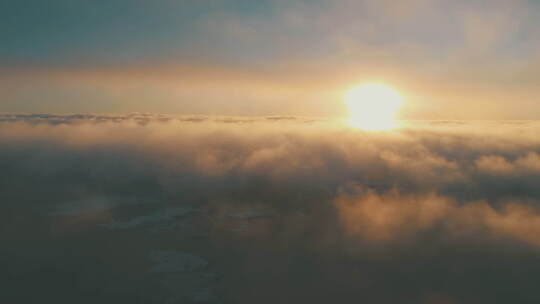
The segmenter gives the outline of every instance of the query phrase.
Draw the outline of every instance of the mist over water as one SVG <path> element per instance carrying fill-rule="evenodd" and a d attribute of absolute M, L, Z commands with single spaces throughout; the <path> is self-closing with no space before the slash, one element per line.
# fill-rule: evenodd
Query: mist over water
<path fill-rule="evenodd" d="M 536 303 L 540 300 L 535 279 L 540 273 L 540 123 L 535 121 L 407 121 L 401 129 L 384 132 L 368 132 L 353 128 L 337 120 L 293 116 L 242 117 L 172 116 L 134 113 L 127 115 L 36 115 L 0 114 L 0 267 L 2 271 L 0 301 L 7 303 L 33 303 L 44 301 L 58 303 L 470 303 Z"/>

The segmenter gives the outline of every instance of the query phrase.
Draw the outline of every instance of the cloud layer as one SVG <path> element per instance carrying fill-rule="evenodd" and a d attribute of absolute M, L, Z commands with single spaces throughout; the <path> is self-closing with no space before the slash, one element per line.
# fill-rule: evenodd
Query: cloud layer
<path fill-rule="evenodd" d="M 134 113 L 129 115 L 0 115 L 0 199 L 3 203 L 1 236 L 11 249 L 4 256 L 21 256 L 22 244 L 40 244 L 29 240 L 65 238 L 72 242 L 108 227 L 119 227 L 136 235 L 142 225 L 158 223 L 161 215 L 169 225 L 180 215 L 162 208 L 189 206 L 197 211 L 185 213 L 195 220 L 185 227 L 199 227 L 211 235 L 204 246 L 216 248 L 220 256 L 205 256 L 226 274 L 227 280 L 220 284 L 227 299 L 236 303 L 274 303 L 294 299 L 322 303 L 334 300 L 339 302 L 394 303 L 532 303 L 538 299 L 530 281 L 540 270 L 536 257 L 540 244 L 540 143 L 538 122 L 408 121 L 401 130 L 372 133 L 350 128 L 339 121 L 301 117 L 223 117 L 155 115 Z M 170 236 L 159 234 L 161 244 L 170 244 Z M 134 236 L 136 247 L 148 243 Z M 47 243 L 34 254 L 52 246 Z"/>

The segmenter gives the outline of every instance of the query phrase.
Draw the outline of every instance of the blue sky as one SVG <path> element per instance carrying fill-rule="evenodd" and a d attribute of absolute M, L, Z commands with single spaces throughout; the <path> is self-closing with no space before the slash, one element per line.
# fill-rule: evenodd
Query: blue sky
<path fill-rule="evenodd" d="M 376 1 L 284 1 L 280 0 L 250 1 L 201 0 L 197 1 L 141 0 L 82 1 L 78 0 L 28 1 L 7 0 L 0 3 L 0 112 L 117 112 L 146 111 L 151 112 L 250 115 L 285 114 L 334 116 L 343 114 L 342 94 L 350 87 L 368 81 L 383 82 L 401 91 L 408 99 L 402 114 L 403 118 L 453 118 L 534 119 L 540 117 L 540 74 L 540 5 L 538 1 L 452 1 L 434 0 Z"/>

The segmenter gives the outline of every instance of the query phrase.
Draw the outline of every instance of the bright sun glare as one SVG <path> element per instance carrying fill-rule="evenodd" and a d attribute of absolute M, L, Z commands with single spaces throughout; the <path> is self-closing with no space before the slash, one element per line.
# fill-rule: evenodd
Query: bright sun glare
<path fill-rule="evenodd" d="M 345 94 L 345 102 L 348 108 L 350 114 L 348 123 L 352 126 L 367 130 L 389 130 L 397 127 L 396 115 L 402 102 L 402 98 L 399 93 L 395 90 L 382 84 L 375 83 L 371 83 L 352 88 Z"/>

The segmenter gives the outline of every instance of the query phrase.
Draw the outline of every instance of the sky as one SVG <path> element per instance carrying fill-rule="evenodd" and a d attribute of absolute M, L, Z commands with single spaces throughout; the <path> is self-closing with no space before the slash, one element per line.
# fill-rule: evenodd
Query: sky
<path fill-rule="evenodd" d="M 342 97 L 348 89 L 364 82 L 381 82 L 398 90 L 406 99 L 399 116 L 403 119 L 538 119 L 540 115 L 540 2 L 535 0 L 447 1 L 440 0 L 368 1 L 202 0 L 158 0 L 154 1 L 132 0 L 85 1 L 81 0 L 3 0 L 0 7 L 0 112 L 19 113 L 108 113 L 145 112 L 175 114 L 344 116 L 346 112 Z"/>

